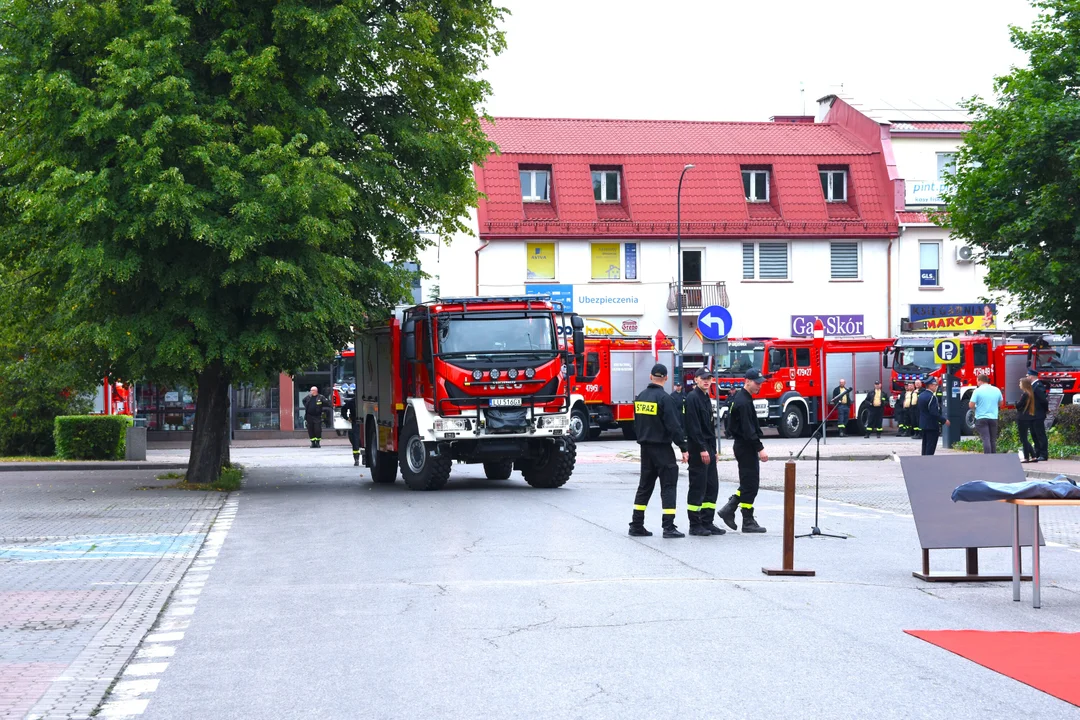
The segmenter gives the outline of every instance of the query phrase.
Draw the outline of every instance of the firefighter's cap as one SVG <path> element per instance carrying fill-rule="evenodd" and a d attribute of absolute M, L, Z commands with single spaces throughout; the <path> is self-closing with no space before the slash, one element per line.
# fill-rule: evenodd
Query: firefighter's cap
<path fill-rule="evenodd" d="M 768 379 L 768 376 L 761 373 L 756 369 L 749 369 L 745 374 L 744 379 L 752 381 L 758 381 Z"/>
<path fill-rule="evenodd" d="M 695 373 L 695 378 L 704 379 L 713 379 L 713 372 L 704 367 L 698 369 Z"/>
<path fill-rule="evenodd" d="M 657 363 L 651 369 L 650 373 L 652 377 L 665 378 L 668 376 L 668 370 L 666 366 L 661 363 Z"/>

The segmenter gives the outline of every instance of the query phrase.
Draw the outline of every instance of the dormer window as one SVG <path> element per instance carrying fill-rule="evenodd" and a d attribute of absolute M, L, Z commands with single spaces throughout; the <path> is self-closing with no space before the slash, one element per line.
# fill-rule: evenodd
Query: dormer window
<path fill-rule="evenodd" d="M 831 202 L 842 203 L 847 201 L 846 181 L 847 171 L 838 169 L 831 169 L 829 170 L 820 170 L 819 175 L 824 197 L 827 202 Z"/>
<path fill-rule="evenodd" d="M 519 171 L 522 197 L 523 202 L 550 202 L 549 188 L 550 184 L 550 171 L 544 170 L 523 169 Z"/>
<path fill-rule="evenodd" d="M 747 202 L 756 202 L 765 203 L 769 201 L 769 171 L 764 169 L 745 169 L 741 171 L 744 188 L 744 194 Z"/>
<path fill-rule="evenodd" d="M 618 170 L 593 170 L 591 174 L 594 193 L 594 198 L 597 203 L 617 203 L 621 201 L 621 193 L 620 174 Z"/>

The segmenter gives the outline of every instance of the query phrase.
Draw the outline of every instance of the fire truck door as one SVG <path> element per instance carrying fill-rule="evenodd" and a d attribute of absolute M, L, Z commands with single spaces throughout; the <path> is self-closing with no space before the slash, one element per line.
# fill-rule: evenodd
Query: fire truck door
<path fill-rule="evenodd" d="M 992 367 L 990 361 L 990 341 L 988 340 L 983 342 L 979 342 L 972 345 L 972 363 L 975 377 L 969 379 L 973 384 L 979 376 L 985 376 L 989 378 L 989 382 L 993 384 L 995 379 Z"/>

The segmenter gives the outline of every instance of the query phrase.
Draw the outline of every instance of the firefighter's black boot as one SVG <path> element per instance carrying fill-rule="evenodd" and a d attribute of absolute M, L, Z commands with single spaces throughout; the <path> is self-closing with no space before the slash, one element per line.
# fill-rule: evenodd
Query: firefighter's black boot
<path fill-rule="evenodd" d="M 632 515 L 632 520 L 629 526 L 629 535 L 635 537 L 646 537 L 654 535 L 644 527 L 644 519 L 645 515 L 644 506 L 641 506 L 641 509 L 635 508 Z"/>
<path fill-rule="evenodd" d="M 663 538 L 680 538 L 685 537 L 685 534 L 678 530 L 674 522 L 674 515 L 665 513 L 663 527 Z"/>
<path fill-rule="evenodd" d="M 360 456 L 359 451 L 355 451 L 353 452 L 354 460 L 354 466 L 359 466 L 360 464 Z"/>
<path fill-rule="evenodd" d="M 742 516 L 743 522 L 742 533 L 765 533 L 766 529 L 758 524 L 754 517 L 752 506 L 751 508 L 742 508 Z"/>
<path fill-rule="evenodd" d="M 693 536 L 707 536 L 711 535 L 711 532 L 705 528 L 702 522 L 701 512 L 688 510 L 689 530 L 689 534 Z"/>
<path fill-rule="evenodd" d="M 703 509 L 700 514 L 701 524 L 706 529 L 713 535 L 722 535 L 726 533 L 724 529 L 719 527 L 714 524 L 714 516 L 715 510 L 711 508 L 709 509 Z"/>
<path fill-rule="evenodd" d="M 735 522 L 735 512 L 739 504 L 739 497 L 736 495 L 732 495 L 724 506 L 717 510 L 717 515 L 730 529 L 734 530 L 738 529 Z"/>

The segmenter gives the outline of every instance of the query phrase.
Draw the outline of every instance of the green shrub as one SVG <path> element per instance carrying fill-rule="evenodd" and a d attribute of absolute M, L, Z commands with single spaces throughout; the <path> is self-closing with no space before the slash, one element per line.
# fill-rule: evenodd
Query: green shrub
<path fill-rule="evenodd" d="M 126 429 L 132 425 L 132 417 L 125 415 L 89 415 L 85 416 L 65 416 L 55 417 L 54 434 L 57 456 L 66 459 L 101 460 L 118 460 L 124 458 L 126 446 Z"/>
<path fill-rule="evenodd" d="M 1074 445 L 1080 445 L 1080 405 L 1076 404 L 1060 405 L 1053 428 L 1059 431 L 1063 444 Z"/>

